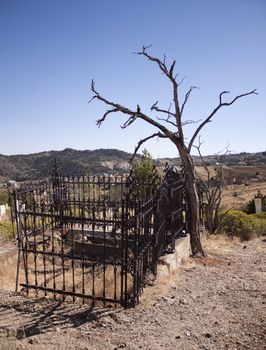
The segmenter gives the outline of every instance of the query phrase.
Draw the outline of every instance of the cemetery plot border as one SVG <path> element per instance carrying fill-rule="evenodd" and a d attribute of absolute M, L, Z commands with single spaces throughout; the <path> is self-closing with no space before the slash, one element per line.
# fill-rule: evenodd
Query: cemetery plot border
<path fill-rule="evenodd" d="M 120 304 L 125 307 L 135 306 L 151 274 L 156 274 L 159 257 L 174 250 L 176 238 L 185 234 L 186 224 L 184 174 L 166 166 L 164 179 L 159 179 L 156 171 L 147 183 L 139 183 L 132 170 L 128 176 L 98 176 L 64 177 L 60 174 L 56 164 L 51 178 L 47 180 L 25 183 L 11 192 L 13 218 L 16 226 L 18 245 L 18 257 L 16 289 L 20 286 L 28 296 L 47 296 L 56 299 L 86 302 L 93 306 L 97 303 Z"/>

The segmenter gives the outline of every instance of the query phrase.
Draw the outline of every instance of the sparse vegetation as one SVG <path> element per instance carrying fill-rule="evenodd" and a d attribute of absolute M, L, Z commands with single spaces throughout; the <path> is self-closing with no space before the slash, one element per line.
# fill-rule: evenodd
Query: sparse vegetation
<path fill-rule="evenodd" d="M 141 197 L 145 197 L 147 190 L 151 188 L 150 183 L 151 185 L 151 180 L 156 182 L 153 187 L 158 187 L 155 185 L 159 185 L 160 181 L 160 177 L 158 172 L 154 165 L 152 157 L 150 153 L 145 149 L 144 149 L 142 153 L 142 156 L 140 161 L 136 161 L 133 163 L 133 167 L 134 173 L 138 182 L 140 186 L 140 193 Z"/>
<path fill-rule="evenodd" d="M 258 191 L 254 196 L 254 198 L 250 200 L 246 206 L 244 207 L 243 211 L 248 214 L 252 214 L 256 213 L 255 202 L 256 197 L 261 199 L 262 211 L 262 212 L 266 212 L 266 195 L 263 195 L 258 189 Z"/>
<path fill-rule="evenodd" d="M 8 193 L 6 189 L 0 189 L 0 205 L 3 205 L 9 202 Z"/>
<path fill-rule="evenodd" d="M 4 221 L 0 221 L 0 239 L 2 242 L 6 242 L 9 241 L 14 238 L 13 227 L 12 223 L 10 221 L 6 220 Z"/>
<path fill-rule="evenodd" d="M 220 230 L 230 236 L 235 236 L 239 237 L 241 241 L 249 240 L 253 237 L 257 235 L 266 234 L 266 217 L 266 213 L 256 214 L 248 214 L 240 210 L 230 210 L 224 214 L 222 219 L 221 224 Z"/>
<path fill-rule="evenodd" d="M 242 240 L 250 240 L 254 234 L 256 229 L 256 221 L 254 217 L 247 214 L 242 211 L 238 210 L 229 210 L 223 217 L 221 223 L 221 230 L 230 236 L 237 236 Z"/>

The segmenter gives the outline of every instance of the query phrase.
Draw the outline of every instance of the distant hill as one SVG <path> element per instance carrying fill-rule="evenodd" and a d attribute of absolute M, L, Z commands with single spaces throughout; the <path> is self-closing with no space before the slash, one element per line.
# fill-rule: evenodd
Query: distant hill
<path fill-rule="evenodd" d="M 68 148 L 62 151 L 50 151 L 33 154 L 23 155 L 12 155 L 10 156 L 0 155 L 0 180 L 13 179 L 17 181 L 31 180 L 38 179 L 50 176 L 55 160 L 59 160 L 60 170 L 64 176 L 111 173 L 117 173 L 119 174 L 127 172 L 129 168 L 129 161 L 131 154 L 115 149 L 99 149 L 91 151 L 87 150 L 81 151 Z"/>
<path fill-rule="evenodd" d="M 129 171 L 129 161 L 131 154 L 115 149 L 107 149 L 87 150 L 81 151 L 68 148 L 61 151 L 50 151 L 33 154 L 23 155 L 12 155 L 10 156 L 0 155 L 0 182 L 9 179 L 13 179 L 17 181 L 32 180 L 50 176 L 55 160 L 59 161 L 61 173 L 65 176 L 95 174 L 121 174 Z M 257 166 L 266 164 L 266 150 L 265 152 L 232 154 L 226 156 L 225 163 L 228 167 L 233 166 Z M 162 166 L 166 162 L 176 165 L 180 165 L 180 158 L 162 158 L 157 160 L 157 164 Z M 205 162 L 209 165 L 215 165 L 217 161 L 216 156 L 204 156 Z M 196 166 L 201 164 L 199 156 L 193 156 Z"/>
<path fill-rule="evenodd" d="M 266 150 L 265 152 L 261 152 L 251 153 L 244 152 L 236 154 L 229 154 L 224 157 L 224 164 L 230 166 L 242 166 L 240 165 L 248 166 L 265 165 L 266 163 Z M 207 165 L 215 165 L 217 162 L 217 155 L 209 155 L 203 157 L 204 161 Z M 166 161 L 172 164 L 179 165 L 181 164 L 181 160 L 179 156 L 178 158 L 161 158 L 160 161 Z M 194 163 L 197 167 L 198 166 L 202 165 L 202 162 L 199 156 L 193 156 Z"/>

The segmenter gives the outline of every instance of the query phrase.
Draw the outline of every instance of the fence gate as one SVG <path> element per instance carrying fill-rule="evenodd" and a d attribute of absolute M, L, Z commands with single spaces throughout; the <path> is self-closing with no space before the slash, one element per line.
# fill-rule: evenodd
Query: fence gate
<path fill-rule="evenodd" d="M 185 220 L 184 207 L 184 182 L 181 174 L 168 169 L 161 183 L 156 173 L 149 179 L 149 183 L 138 183 L 133 172 L 128 176 L 99 176 L 65 177 L 60 175 L 56 167 L 51 179 L 45 181 L 25 183 L 12 192 L 13 203 L 12 208 L 16 223 L 19 253 L 16 288 L 22 287 L 26 294 L 36 296 L 41 294 L 56 299 L 89 302 L 94 306 L 97 302 L 120 304 L 126 307 L 133 306 L 137 303 L 150 273 L 155 273 L 159 257 L 166 252 L 173 251 L 175 239 L 183 233 Z"/>

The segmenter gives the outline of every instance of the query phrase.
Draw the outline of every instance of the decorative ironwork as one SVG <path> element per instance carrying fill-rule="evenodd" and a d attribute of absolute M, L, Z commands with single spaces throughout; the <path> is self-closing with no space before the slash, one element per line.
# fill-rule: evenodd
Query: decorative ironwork
<path fill-rule="evenodd" d="M 184 234 L 185 222 L 184 184 L 183 175 L 167 165 L 164 177 L 161 181 L 155 168 L 147 183 L 140 183 L 132 171 L 128 176 L 96 176 L 62 177 L 56 163 L 51 179 L 39 182 L 24 183 L 14 190 L 12 196 L 13 216 L 16 222 L 19 252 L 17 275 L 17 290 L 20 284 L 27 295 L 46 295 L 56 299 L 89 302 L 93 305 L 98 302 L 120 304 L 126 308 L 137 304 L 150 273 L 156 274 L 158 260 L 161 255 L 174 250 L 175 239 Z"/>

